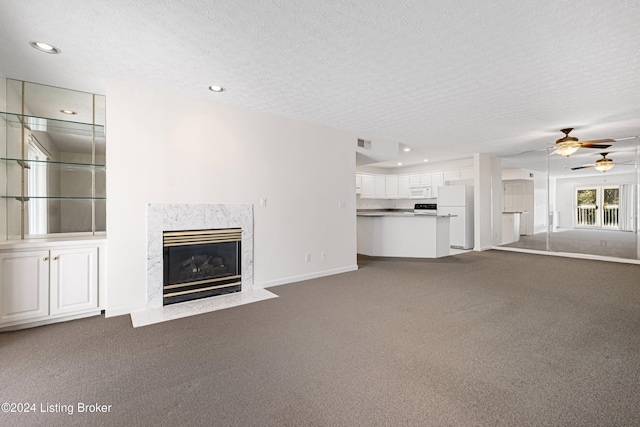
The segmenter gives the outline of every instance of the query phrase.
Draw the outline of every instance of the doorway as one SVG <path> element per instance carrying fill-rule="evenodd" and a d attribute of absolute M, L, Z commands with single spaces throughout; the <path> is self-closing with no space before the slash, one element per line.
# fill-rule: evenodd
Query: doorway
<path fill-rule="evenodd" d="M 597 228 L 615 230 L 619 230 L 619 206 L 620 188 L 617 186 L 594 186 L 577 188 L 575 195 L 576 206 L 575 215 L 575 228 Z"/>

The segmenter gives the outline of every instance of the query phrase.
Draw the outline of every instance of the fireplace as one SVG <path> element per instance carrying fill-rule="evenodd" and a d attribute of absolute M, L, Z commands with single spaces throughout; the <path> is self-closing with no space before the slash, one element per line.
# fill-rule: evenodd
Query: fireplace
<path fill-rule="evenodd" d="M 164 272 L 163 289 L 163 305 L 166 305 L 240 291 L 242 274 L 241 264 L 242 254 L 241 250 L 242 230 L 238 228 L 222 229 L 163 231 L 163 268 Z"/>

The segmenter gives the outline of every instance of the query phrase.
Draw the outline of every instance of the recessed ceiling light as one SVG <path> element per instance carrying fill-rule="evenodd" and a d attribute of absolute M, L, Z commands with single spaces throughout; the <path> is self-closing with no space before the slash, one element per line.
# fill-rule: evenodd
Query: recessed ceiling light
<path fill-rule="evenodd" d="M 59 110 L 59 111 L 64 114 L 73 115 L 77 114 L 77 112 L 70 110 L 66 109 L 63 109 Z"/>
<path fill-rule="evenodd" d="M 46 53 L 54 54 L 58 54 L 61 53 L 61 50 L 54 46 L 47 43 L 41 42 L 33 41 L 29 43 L 29 44 L 36 49 Z"/>
<path fill-rule="evenodd" d="M 400 166 L 402 165 L 402 162 L 398 162 L 397 165 Z"/>
<path fill-rule="evenodd" d="M 214 92 L 221 92 L 225 91 L 225 88 L 220 86 L 215 85 L 211 85 L 210 87 L 209 85 L 209 90 L 210 90 Z"/>
<path fill-rule="evenodd" d="M 425 157 L 424 162 L 428 162 L 428 158 L 427 160 Z"/>
<path fill-rule="evenodd" d="M 410 152 L 411 150 L 411 148 L 407 147 L 406 147 L 402 150 L 405 152 Z"/>

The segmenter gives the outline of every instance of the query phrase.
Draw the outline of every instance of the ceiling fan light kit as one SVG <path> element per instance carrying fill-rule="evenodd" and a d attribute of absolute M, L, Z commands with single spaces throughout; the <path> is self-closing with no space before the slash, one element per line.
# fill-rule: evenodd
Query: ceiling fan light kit
<path fill-rule="evenodd" d="M 580 142 L 574 141 L 567 141 L 565 142 L 557 143 L 556 147 L 557 147 L 555 152 L 563 156 L 568 157 L 572 154 L 576 152 L 581 146 Z"/>
<path fill-rule="evenodd" d="M 604 142 L 616 142 L 612 139 L 605 139 L 579 142 L 578 138 L 568 135 L 574 128 L 565 128 L 560 131 L 566 135 L 562 138 L 556 140 L 555 152 L 563 156 L 568 157 L 582 147 L 586 148 L 605 149 L 611 146 L 610 144 L 601 144 Z"/>
<path fill-rule="evenodd" d="M 614 162 L 610 159 L 604 157 L 601 159 L 597 160 L 594 166 L 595 169 L 601 172 L 605 172 L 609 170 L 614 167 Z"/>

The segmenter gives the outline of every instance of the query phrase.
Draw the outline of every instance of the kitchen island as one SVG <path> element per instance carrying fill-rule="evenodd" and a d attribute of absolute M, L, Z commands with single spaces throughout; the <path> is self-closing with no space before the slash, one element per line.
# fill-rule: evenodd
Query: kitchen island
<path fill-rule="evenodd" d="M 407 211 L 357 211 L 357 253 L 372 256 L 431 258 L 437 258 L 450 255 L 450 221 L 451 215 L 432 215 L 418 214 Z"/>

